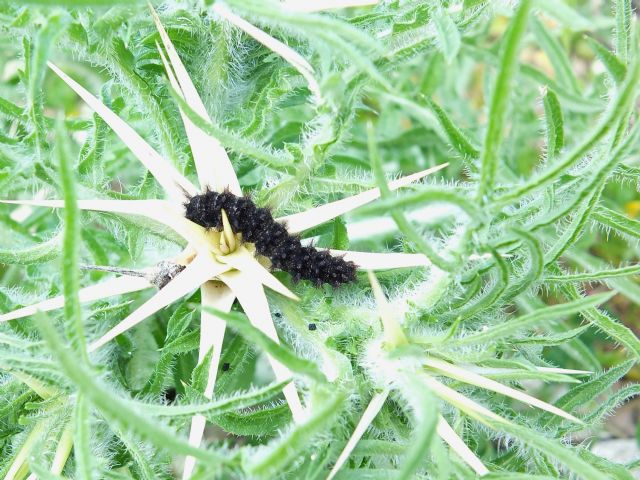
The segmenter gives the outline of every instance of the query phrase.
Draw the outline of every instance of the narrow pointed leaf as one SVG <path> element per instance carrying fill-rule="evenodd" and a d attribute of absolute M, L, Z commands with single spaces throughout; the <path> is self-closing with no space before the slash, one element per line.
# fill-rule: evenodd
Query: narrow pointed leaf
<path fill-rule="evenodd" d="M 289 63 L 304 77 L 308 84 L 310 91 L 315 95 L 317 103 L 321 101 L 322 96 L 319 85 L 314 76 L 314 69 L 302 56 L 293 49 L 242 18 L 234 13 L 225 5 L 220 2 L 214 4 L 212 10 L 225 19 L 283 58 Z"/>
<path fill-rule="evenodd" d="M 218 317 L 209 310 L 202 308 L 201 316 L 200 341 L 198 363 L 202 362 L 209 350 L 213 349 L 206 387 L 203 393 L 205 397 L 212 398 L 226 326 L 226 322 Z M 235 299 L 233 292 L 225 285 L 218 282 L 208 281 L 201 286 L 201 298 L 202 306 L 212 308 L 225 312 L 229 312 Z M 206 419 L 202 414 L 197 414 L 192 418 L 188 443 L 196 447 L 200 446 L 203 436 L 206 423 Z M 191 477 L 196 461 L 194 457 L 190 456 L 185 459 L 182 478 L 187 479 Z"/>
<path fill-rule="evenodd" d="M 91 430 L 89 405 L 84 395 L 78 394 L 75 406 L 74 419 L 74 423 L 70 425 L 74 426 L 74 430 L 69 430 L 70 439 L 74 449 L 74 458 L 76 467 L 75 471 L 77 478 L 86 479 L 94 479 L 95 466 L 90 446 L 91 436 Z M 61 467 L 58 473 L 62 471 Z"/>
<path fill-rule="evenodd" d="M 381 197 L 379 188 L 374 188 L 353 196 L 323 205 L 306 211 L 290 215 L 276 219 L 278 221 L 286 224 L 287 228 L 290 233 L 298 233 L 326 222 L 373 201 Z M 448 166 L 448 163 L 444 163 L 420 172 L 389 182 L 388 186 L 391 191 L 406 186 L 442 169 Z"/>
<path fill-rule="evenodd" d="M 551 89 L 545 88 L 542 96 L 545 115 L 545 122 L 547 143 L 546 147 L 548 156 L 552 159 L 557 157 L 561 152 L 564 146 L 564 120 L 561 105 L 555 92 Z"/>
<path fill-rule="evenodd" d="M 124 121 L 87 90 L 64 73 L 56 66 L 49 62 L 49 67 L 94 110 L 114 131 L 125 144 L 152 174 L 168 195 L 175 199 L 180 200 L 184 199 L 184 191 L 193 196 L 196 192 L 195 187 L 181 174 L 172 166 L 136 132 Z"/>
<path fill-rule="evenodd" d="M 231 192 L 237 195 L 243 195 L 236 175 L 226 151 L 217 139 L 206 133 L 194 124 L 181 110 L 186 132 L 190 143 L 201 187 L 209 186 L 220 192 L 225 188 L 229 188 Z M 160 21 L 154 9 L 150 6 L 153 18 L 170 61 L 168 65 L 163 55 L 162 58 L 165 68 L 171 82 L 176 92 L 181 93 L 184 100 L 198 115 L 210 121 L 210 118 L 203 103 L 180 58 L 166 31 Z"/>
<path fill-rule="evenodd" d="M 611 278 L 628 276 L 640 274 L 640 264 L 623 267 L 609 269 L 592 272 L 546 276 L 545 280 L 553 282 L 592 282 Z"/>
<path fill-rule="evenodd" d="M 399 321 L 398 316 L 388 301 L 377 279 L 370 270 L 368 275 L 376 303 L 377 309 L 382 322 L 385 340 L 391 348 L 407 343 L 407 339 L 403 331 Z"/>
<path fill-rule="evenodd" d="M 125 332 L 155 313 L 184 296 L 215 276 L 228 270 L 228 266 L 216 262 L 210 257 L 203 255 L 198 255 L 196 259 L 151 298 L 127 317 L 89 346 L 89 351 L 94 351 L 119 335 Z"/>
<path fill-rule="evenodd" d="M 141 290 L 152 287 L 148 280 L 142 277 L 121 276 L 101 283 L 80 289 L 78 293 L 80 302 L 86 303 L 95 301 L 113 296 L 125 294 Z M 1 315 L 0 316 L 0 322 L 8 321 L 33 315 L 38 311 L 45 312 L 57 309 L 62 308 L 64 304 L 64 298 L 62 295 Z"/>
<path fill-rule="evenodd" d="M 109 423 L 132 432 L 146 439 L 150 439 L 175 454 L 190 455 L 196 456 L 200 460 L 211 465 L 218 465 L 225 462 L 224 458 L 214 452 L 196 448 L 190 445 L 172 429 L 158 423 L 156 419 L 152 419 L 134 406 L 131 401 L 115 394 L 112 389 L 99 379 L 95 371 L 91 370 L 85 365 L 79 362 L 66 346 L 50 321 L 42 314 L 37 317 L 37 327 L 65 375 L 78 389 L 92 405 Z"/>
<path fill-rule="evenodd" d="M 577 423 L 582 423 L 582 421 L 561 409 L 542 401 L 523 392 L 512 388 L 468 370 L 435 358 L 427 358 L 422 361 L 425 365 L 438 371 L 451 378 L 508 396 L 515 399 Z"/>
<path fill-rule="evenodd" d="M 443 55 L 449 65 L 455 58 L 461 46 L 461 35 L 455 23 L 447 11 L 442 8 L 434 8 L 432 15 L 432 20 L 436 33 L 436 44 L 438 48 Z"/>
<path fill-rule="evenodd" d="M 320 383 L 326 382 L 326 378 L 315 362 L 301 358 L 289 347 L 281 344 L 273 339 L 268 335 L 260 330 L 257 326 L 253 325 L 246 315 L 239 312 L 223 312 L 216 309 L 211 311 L 227 322 L 227 324 L 239 333 L 250 343 L 260 348 L 292 372 L 297 373 Z"/>
<path fill-rule="evenodd" d="M 550 458 L 550 460 L 564 464 L 569 471 L 575 473 L 575 477 L 568 472 L 561 478 L 578 478 L 586 480 L 612 480 L 617 477 L 613 477 L 606 472 L 594 467 L 593 464 L 582 459 L 577 450 L 568 447 L 560 441 L 548 438 L 543 434 L 539 432 L 511 422 L 495 422 L 489 419 L 488 423 L 490 427 L 507 433 L 516 438 L 525 445 L 530 448 L 534 448 Z"/>
<path fill-rule="evenodd" d="M 63 221 L 62 269 L 61 276 L 64 301 L 63 315 L 65 332 L 71 346 L 84 362 L 88 361 L 85 330 L 78 293 L 80 289 L 80 274 L 78 266 L 80 255 L 81 230 L 77 194 L 76 179 L 74 170 L 73 159 L 68 141 L 68 133 L 59 120 L 56 124 L 56 141 L 55 156 L 58 162 L 58 171 L 60 178 L 64 200 Z"/>
<path fill-rule="evenodd" d="M 431 261 L 424 255 L 418 253 L 414 254 L 395 252 L 385 252 L 381 253 L 349 251 L 335 250 L 333 249 L 329 251 L 336 256 L 343 256 L 344 260 L 354 262 L 359 270 L 383 270 L 400 268 L 423 267 L 432 265 Z M 486 258 L 486 256 L 470 255 L 469 260 L 476 260 L 482 258 Z"/>
<path fill-rule="evenodd" d="M 60 255 L 60 247 L 62 236 L 62 231 L 46 241 L 38 244 L 19 249 L 13 248 L 0 248 L 0 263 L 5 264 L 16 264 L 25 265 L 43 263 L 53 259 Z"/>
<path fill-rule="evenodd" d="M 498 422 L 507 422 L 507 420 L 501 417 L 490 410 L 451 388 L 441 383 L 429 375 L 424 374 L 420 378 L 437 396 L 458 408 L 479 421 L 486 419 L 491 419 Z"/>
<path fill-rule="evenodd" d="M 622 83 L 627 72 L 627 68 L 614 53 L 596 39 L 585 34 L 584 38 L 616 83 Z"/>
<path fill-rule="evenodd" d="M 254 281 L 252 277 L 245 272 L 235 271 L 221 275 L 221 279 L 228 285 L 237 297 L 246 315 L 254 326 L 275 342 L 279 343 L 278 337 L 263 287 Z M 283 392 L 291 410 L 294 421 L 300 423 L 306 419 L 307 414 L 301 402 L 294 383 L 290 382 L 284 387 Z M 281 363 L 269 356 L 269 360 L 278 381 L 284 381 L 291 378 L 291 371 Z"/>
<path fill-rule="evenodd" d="M 499 72 L 496 79 L 491 100 L 488 124 L 486 130 L 480 158 L 481 168 L 481 179 L 478 188 L 478 199 L 482 199 L 486 195 L 492 193 L 499 164 L 499 153 L 504 137 L 503 132 L 507 117 L 508 107 L 512 92 L 513 82 L 518 66 L 517 58 L 521 41 L 527 28 L 527 22 L 532 3 L 530 0 L 523 0 L 519 4 L 509 27 L 503 38 Z"/>
<path fill-rule="evenodd" d="M 500 339 L 521 331 L 526 328 L 530 328 L 540 322 L 547 322 L 565 316 L 571 315 L 580 312 L 584 312 L 600 304 L 605 302 L 612 297 L 615 292 L 608 292 L 606 293 L 596 294 L 574 300 L 574 301 L 556 305 L 548 306 L 511 320 L 510 322 L 497 325 L 485 331 L 481 331 L 461 338 L 451 340 L 450 344 L 465 345 L 487 341 L 495 342 Z"/>
<path fill-rule="evenodd" d="M 601 392 L 606 392 L 610 390 L 614 384 L 627 374 L 630 369 L 633 365 L 635 361 L 631 360 L 616 365 L 605 372 L 600 373 L 596 375 L 588 381 L 580 385 L 575 386 L 556 401 L 556 404 L 568 411 L 574 411 L 580 407 L 595 400 Z M 542 425 L 547 426 L 559 423 L 559 419 L 544 413 Z"/>
<path fill-rule="evenodd" d="M 365 409 L 362 416 L 348 441 L 329 474 L 326 480 L 332 480 L 348 459 L 365 432 L 384 404 L 389 394 L 389 389 L 382 392 L 376 393 Z"/>
<path fill-rule="evenodd" d="M 178 210 L 174 204 L 164 200 L 110 200 L 96 199 L 94 200 L 79 200 L 77 204 L 79 209 L 115 213 L 145 217 L 164 225 L 172 229 L 186 240 L 195 246 L 206 251 L 209 251 L 209 242 L 207 238 L 205 229 L 186 219 L 182 212 Z M 16 204 L 57 208 L 64 208 L 64 200 L 0 200 L 0 203 Z"/>
<path fill-rule="evenodd" d="M 437 434 L 448 444 L 451 449 L 455 451 L 462 460 L 466 463 L 480 476 L 486 475 L 489 471 L 479 458 L 474 454 L 464 441 L 447 422 L 444 417 L 440 416 L 436 429 Z"/>
<path fill-rule="evenodd" d="M 200 341 L 198 361 L 200 363 L 205 357 L 209 349 L 213 348 L 213 355 L 206 388 L 204 392 L 205 397 L 212 398 L 216 374 L 218 367 L 226 325 L 226 322 L 218 317 L 206 308 L 211 308 L 225 312 L 229 312 L 235 300 L 235 294 L 227 286 L 220 282 L 210 281 L 203 284 L 201 288 L 201 299 L 202 305 L 201 320 Z"/>
<path fill-rule="evenodd" d="M 281 392 L 284 382 L 275 382 L 266 386 L 249 390 L 239 394 L 235 391 L 231 396 L 200 404 L 168 405 L 147 404 L 142 402 L 138 402 L 140 408 L 144 408 L 147 413 L 154 416 L 169 417 L 194 415 L 201 414 L 213 417 L 236 410 L 241 410 L 265 401 L 276 396 Z"/>

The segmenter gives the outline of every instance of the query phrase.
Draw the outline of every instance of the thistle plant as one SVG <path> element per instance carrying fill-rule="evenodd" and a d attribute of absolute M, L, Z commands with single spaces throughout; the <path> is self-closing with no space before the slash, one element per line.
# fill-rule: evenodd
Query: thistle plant
<path fill-rule="evenodd" d="M 286 2 L 231 1 L 114 5 L 90 1 L 0 7 L 4 66 L 0 92 L 2 181 L 2 276 L 0 327 L 0 475 L 7 479 L 44 478 L 632 478 L 633 467 L 591 453 L 606 418 L 639 391 L 634 384 L 610 390 L 640 360 L 640 341 L 626 324 L 640 301 L 636 242 L 640 228 L 633 216 L 639 181 L 637 103 L 640 66 L 634 14 L 630 0 L 599 6 L 544 2 L 382 2 L 366 1 Z M 238 212 L 221 211 L 221 229 L 205 228 L 186 218 L 189 199 L 207 190 L 249 197 L 303 242 L 358 265 L 357 280 L 340 286 L 318 285 L 277 270 L 234 226 Z M 613 361 L 592 348 L 605 340 L 618 347 Z"/>

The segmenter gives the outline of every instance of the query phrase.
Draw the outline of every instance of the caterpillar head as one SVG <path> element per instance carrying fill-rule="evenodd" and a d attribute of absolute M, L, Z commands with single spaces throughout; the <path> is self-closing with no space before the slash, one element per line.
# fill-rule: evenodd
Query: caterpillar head
<path fill-rule="evenodd" d="M 218 192 L 207 190 L 204 193 L 190 197 L 185 204 L 185 217 L 191 221 L 206 228 L 214 228 L 219 230 L 222 226 L 221 211 L 222 203 Z"/>

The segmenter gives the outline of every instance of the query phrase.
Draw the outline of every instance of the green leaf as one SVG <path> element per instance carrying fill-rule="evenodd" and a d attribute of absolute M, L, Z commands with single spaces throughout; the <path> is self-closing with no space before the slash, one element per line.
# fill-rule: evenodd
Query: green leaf
<path fill-rule="evenodd" d="M 545 89 L 543 97 L 543 104 L 545 113 L 545 117 L 547 144 L 547 155 L 552 159 L 557 157 L 560 153 L 564 146 L 564 121 L 561 106 L 557 96 L 553 90 L 549 89 Z"/>
<path fill-rule="evenodd" d="M 455 23 L 443 8 L 435 8 L 432 13 L 431 18 L 435 26 L 436 34 L 436 42 L 447 63 L 450 64 L 457 55 L 461 44 L 460 34 Z"/>
<path fill-rule="evenodd" d="M 528 232 L 517 228 L 512 230 L 516 236 L 521 238 L 528 248 L 528 258 L 529 268 L 516 283 L 510 285 L 508 290 L 504 296 L 505 300 L 509 300 L 519 295 L 524 292 L 541 277 L 544 267 L 544 255 L 540 243 L 536 237 Z"/>
<path fill-rule="evenodd" d="M 199 392 L 203 392 L 206 388 L 208 381 L 209 375 L 209 371 L 211 367 L 211 362 L 213 355 L 213 347 L 211 347 L 206 353 L 202 359 L 194 369 L 191 375 L 191 388 L 195 391 Z"/>
<path fill-rule="evenodd" d="M 326 378 L 315 363 L 301 358 L 288 348 L 281 344 L 275 342 L 262 332 L 252 325 L 246 315 L 236 312 L 224 312 L 208 307 L 203 308 L 221 319 L 227 322 L 228 326 L 236 330 L 248 341 L 255 344 L 263 349 L 270 355 L 294 372 L 305 376 L 318 382 L 325 382 Z"/>
<path fill-rule="evenodd" d="M 640 274 L 640 265 L 632 265 L 632 266 L 589 272 L 573 274 L 551 275 L 545 277 L 545 281 L 558 282 L 592 282 L 612 278 L 621 277 Z"/>
<path fill-rule="evenodd" d="M 23 109 L 17 105 L 7 99 L 0 97 L 0 113 L 7 117 L 15 120 L 26 121 L 23 117 Z"/>
<path fill-rule="evenodd" d="M 515 13 L 507 32 L 502 40 L 502 53 L 499 69 L 491 98 L 488 123 L 481 153 L 481 177 L 478 189 L 478 198 L 483 199 L 485 195 L 489 194 L 494 187 L 495 177 L 499 162 L 500 149 L 503 138 L 503 131 L 507 113 L 507 109 L 511 98 L 512 82 L 518 65 L 517 56 L 521 40 L 525 33 L 529 11 L 531 7 L 531 0 L 522 0 Z"/>
<path fill-rule="evenodd" d="M 280 393 L 282 389 L 289 381 L 276 382 L 269 385 L 242 393 L 235 393 L 232 397 L 226 398 L 220 398 L 210 402 L 198 404 L 176 405 L 164 405 L 140 404 L 140 408 L 144 408 L 146 414 L 157 416 L 192 416 L 197 414 L 201 414 L 210 418 L 230 412 L 251 407 L 263 402 L 269 400 Z"/>
<path fill-rule="evenodd" d="M 593 30 L 595 27 L 594 22 L 582 15 L 568 4 L 563 2 L 556 2 L 553 0 L 537 0 L 536 3 L 537 8 L 539 8 L 547 14 L 561 23 L 566 27 L 572 29 L 573 31 L 588 30 Z"/>
<path fill-rule="evenodd" d="M 631 25 L 634 15 L 632 1 L 630 0 L 615 0 L 615 21 L 616 21 L 614 34 L 615 40 L 615 52 L 617 56 L 621 60 L 623 64 L 628 64 L 630 59 L 631 49 L 631 43 L 633 39 L 631 35 Z"/>
<path fill-rule="evenodd" d="M 564 410 L 570 413 L 590 402 L 595 401 L 601 393 L 606 391 L 632 368 L 635 362 L 631 360 L 620 364 L 596 376 L 590 380 L 574 387 L 555 402 L 555 406 Z M 544 412 L 541 416 L 544 426 L 554 425 L 559 423 L 560 419 Z"/>
<path fill-rule="evenodd" d="M 60 250 L 63 234 L 58 233 L 45 242 L 29 247 L 21 249 L 0 249 L 0 263 L 5 264 L 14 264 L 27 265 L 44 263 L 57 258 L 60 254 Z"/>
<path fill-rule="evenodd" d="M 613 296 L 615 292 L 606 292 L 608 293 L 595 294 L 566 303 L 557 305 L 547 306 L 525 315 L 513 319 L 507 323 L 498 324 L 486 330 L 455 339 L 449 341 L 449 345 L 454 345 L 459 346 L 490 341 L 493 343 L 497 340 L 517 333 L 525 329 L 530 328 L 541 322 L 545 322 L 582 312 L 588 309 L 605 302 Z"/>
<path fill-rule="evenodd" d="M 584 36 L 585 39 L 604 66 L 609 74 L 614 80 L 617 83 L 621 83 L 624 79 L 627 72 L 627 68 L 608 48 L 603 45 L 596 39 L 590 36 Z"/>
<path fill-rule="evenodd" d="M 605 281 L 608 285 L 619 292 L 637 305 L 640 305 L 640 286 L 631 280 L 623 277 L 614 277 Z M 598 260 L 588 253 L 574 250 L 566 252 L 565 257 L 581 266 L 583 268 L 593 270 L 597 270 L 606 268 L 607 264 Z"/>
<path fill-rule="evenodd" d="M 396 478 L 400 480 L 407 480 L 415 478 L 415 474 L 424 463 L 429 452 L 430 446 L 435 434 L 439 416 L 438 404 L 435 398 L 425 386 L 420 383 L 419 379 L 409 378 L 402 382 L 401 393 L 413 410 L 414 426 L 411 439 L 401 463 L 401 468 Z"/>
<path fill-rule="evenodd" d="M 535 17 L 531 17 L 531 27 L 538 44 L 544 51 L 552 64 L 556 78 L 561 85 L 573 93 L 579 94 L 580 90 L 578 83 L 573 71 L 570 61 L 565 52 L 565 50 L 557 39 L 552 36 L 541 22 Z"/>
<path fill-rule="evenodd" d="M 74 441 L 74 456 L 76 468 L 76 477 L 83 480 L 90 480 L 96 477 L 96 472 L 90 445 L 91 434 L 90 429 L 90 420 L 88 403 L 83 395 L 79 394 L 76 399 L 74 422 L 75 426 Z"/>
<path fill-rule="evenodd" d="M 109 129 L 106 123 L 98 114 L 94 113 L 92 118 L 93 128 L 91 135 L 84 144 L 80 152 L 80 156 L 78 164 L 78 170 L 80 174 L 85 174 L 100 168 L 100 165 L 104 158 L 106 139 Z M 108 108 L 112 108 L 111 100 L 109 94 L 111 84 L 107 83 L 103 87 L 101 91 L 100 99 Z"/>
<path fill-rule="evenodd" d="M 206 463 L 216 465 L 230 461 L 215 453 L 194 447 L 171 430 L 155 421 L 133 407 L 131 402 L 118 396 L 107 386 L 96 378 L 95 374 L 77 362 L 73 355 L 66 347 L 48 318 L 43 314 L 36 316 L 36 324 L 47 345 L 67 377 L 106 419 L 116 424 L 121 428 L 133 431 L 139 435 L 170 451 L 185 455 L 190 455 Z"/>
<path fill-rule="evenodd" d="M 159 395 L 164 388 L 168 377 L 169 377 L 174 364 L 174 356 L 173 351 L 168 353 L 163 349 L 158 360 L 157 360 L 147 383 L 142 390 L 142 393 L 146 395 Z"/>
<path fill-rule="evenodd" d="M 224 413 L 210 420 L 225 431 L 232 434 L 241 436 L 270 437 L 288 426 L 291 421 L 291 411 L 287 403 L 280 404 L 263 407 L 246 411 Z"/>
<path fill-rule="evenodd" d="M 252 141 L 242 137 L 230 131 L 223 127 L 216 125 L 210 120 L 203 118 L 194 111 L 184 99 L 171 88 L 171 94 L 187 117 L 202 131 L 215 138 L 223 145 L 229 149 L 238 153 L 252 158 L 267 165 L 275 167 L 281 167 L 290 165 L 293 160 L 288 152 L 274 150 L 272 147 L 260 145 Z"/>
<path fill-rule="evenodd" d="M 626 349 L 637 358 L 640 359 L 640 339 L 627 327 L 596 308 L 587 308 L 583 313 L 584 316 L 590 323 L 604 332 L 610 337 L 625 346 Z M 560 288 L 569 300 L 579 301 L 580 296 L 576 288 L 571 284 L 563 283 Z"/>
<path fill-rule="evenodd" d="M 271 477 L 275 473 L 294 460 L 300 450 L 304 449 L 319 432 L 329 430 L 336 421 L 345 400 L 344 394 L 339 390 L 334 390 L 330 393 L 324 393 L 320 406 L 315 409 L 307 420 L 295 426 L 268 448 L 263 447 L 248 458 L 244 459 L 246 471 L 251 475 L 258 477 Z"/>
<path fill-rule="evenodd" d="M 616 480 L 634 480 L 634 476 L 630 473 L 630 469 L 625 466 L 596 455 L 585 449 L 580 449 L 579 452 L 581 458 L 600 469 L 602 471 L 607 473 Z"/>
<path fill-rule="evenodd" d="M 597 408 L 588 414 L 583 416 L 583 419 L 586 424 L 597 426 L 597 423 L 605 421 L 609 416 L 613 415 L 618 408 L 630 400 L 640 395 L 640 385 L 637 384 L 622 388 L 607 396 L 602 403 L 598 402 Z M 571 428 L 567 427 L 567 431 Z"/>
<path fill-rule="evenodd" d="M 336 218 L 333 222 L 333 233 L 332 248 L 340 250 L 349 250 L 349 241 L 346 224 L 341 218 Z"/>
<path fill-rule="evenodd" d="M 551 458 L 561 463 L 569 470 L 585 480 L 602 480 L 609 479 L 614 480 L 608 474 L 595 468 L 589 463 L 582 459 L 576 452 L 559 441 L 546 438 L 543 434 L 510 422 L 500 422 L 489 420 L 488 422 L 493 428 L 507 432 L 517 438 L 526 446 L 537 450 Z"/>
<path fill-rule="evenodd" d="M 436 116 L 449 139 L 450 143 L 458 152 L 467 157 L 474 159 L 479 156 L 479 151 L 470 140 L 453 122 L 448 115 L 439 105 L 429 98 L 425 98 L 429 107 Z"/>
<path fill-rule="evenodd" d="M 585 330 L 589 328 L 589 325 L 585 325 L 577 328 L 551 335 L 536 336 L 520 340 L 515 340 L 514 343 L 519 344 L 527 344 L 549 346 L 553 346 L 562 344 L 581 335 Z"/>
<path fill-rule="evenodd" d="M 40 157 L 42 153 L 40 149 L 46 142 L 46 138 L 42 100 L 43 83 L 47 69 L 46 63 L 58 36 L 64 32 L 70 22 L 70 17 L 66 12 L 59 10 L 50 15 L 39 28 L 32 44 L 27 44 L 25 50 L 29 48 L 29 52 L 25 52 L 29 62 L 27 67 L 28 77 L 28 88 L 27 92 L 28 112 L 30 119 L 33 124 L 37 149 Z"/>
<path fill-rule="evenodd" d="M 364 456 L 384 456 L 397 457 L 406 451 L 408 445 L 398 442 L 385 440 L 369 439 L 361 439 L 355 448 L 352 455 L 355 457 Z"/>
<path fill-rule="evenodd" d="M 546 266 L 556 260 L 569 248 L 576 242 L 582 233 L 593 211 L 600 200 L 600 196 L 604 187 L 603 183 L 600 183 L 577 209 L 571 222 L 562 234 L 546 253 L 544 260 Z"/>
<path fill-rule="evenodd" d="M 560 208 L 547 214 L 535 224 L 535 229 L 555 223 L 570 212 L 574 213 L 571 225 L 567 227 L 561 237 L 547 254 L 547 264 L 549 258 L 557 257 L 566 250 L 566 248 L 574 242 L 582 232 L 587 222 L 591 217 L 599 201 L 601 192 L 605 185 L 609 176 L 615 169 L 620 162 L 624 160 L 638 140 L 640 129 L 635 126 L 623 142 L 616 145 L 615 139 L 611 144 L 610 148 L 602 161 L 596 162 L 593 168 L 595 172 L 584 184 L 573 198 Z"/>
<path fill-rule="evenodd" d="M 596 209 L 593 215 L 593 218 L 608 228 L 610 228 L 622 233 L 636 238 L 640 238 L 640 221 L 630 218 L 623 214 L 614 211 L 606 207 L 601 206 Z"/>
<path fill-rule="evenodd" d="M 140 447 L 135 439 L 132 438 L 126 430 L 118 430 L 119 438 L 123 443 L 130 454 L 134 461 L 134 470 L 139 476 L 140 480 L 155 480 L 159 475 L 154 470 L 150 463 L 150 460 L 145 453 Z"/>
<path fill-rule="evenodd" d="M 199 331 L 195 330 L 184 334 L 168 343 L 162 348 L 162 352 L 169 355 L 175 355 L 192 351 L 198 349 L 200 336 Z"/>
<path fill-rule="evenodd" d="M 183 302 L 172 314 L 167 324 L 167 330 L 165 342 L 165 347 L 184 335 L 185 331 L 193 320 L 195 313 L 188 302 Z"/>
<path fill-rule="evenodd" d="M 576 113 L 597 114 L 602 112 L 606 105 L 599 99 L 582 95 L 575 94 L 565 88 L 542 71 L 528 64 L 523 64 L 520 69 L 521 75 L 537 83 L 540 88 L 545 88 L 552 89 L 563 103 L 563 109 Z"/>
<path fill-rule="evenodd" d="M 67 141 L 67 133 L 62 122 L 58 122 L 56 133 L 56 154 L 59 165 L 59 170 L 64 197 L 64 236 L 62 266 L 62 280 L 65 302 L 64 306 L 65 328 L 71 343 L 84 361 L 88 363 L 88 355 L 86 349 L 86 342 L 80 304 L 79 293 L 80 286 L 79 273 L 79 252 L 81 240 L 80 229 L 80 214 L 77 205 L 77 196 L 75 188 L 75 182 L 74 167 L 71 163 L 72 156 Z"/>
<path fill-rule="evenodd" d="M 478 7 L 480 5 L 486 1 L 487 0 L 464 0 L 463 3 L 463 8 L 466 9 L 470 9 Z"/>
<path fill-rule="evenodd" d="M 536 176 L 531 180 L 504 194 L 495 200 L 495 204 L 505 204 L 520 198 L 530 192 L 547 184 L 565 172 L 574 165 L 615 127 L 624 115 L 631 104 L 635 101 L 640 75 L 640 62 L 636 62 L 624 84 L 620 86 L 616 97 L 609 105 L 606 111 L 594 128 L 585 138 L 556 161 L 543 173 Z"/>

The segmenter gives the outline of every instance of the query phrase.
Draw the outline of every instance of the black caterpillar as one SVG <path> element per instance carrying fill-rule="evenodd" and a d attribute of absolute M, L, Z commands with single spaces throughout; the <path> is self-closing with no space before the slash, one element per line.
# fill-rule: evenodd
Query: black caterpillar
<path fill-rule="evenodd" d="M 186 218 L 203 227 L 219 230 L 223 229 L 221 210 L 224 209 L 234 232 L 242 234 L 243 241 L 255 244 L 257 253 L 270 259 L 273 267 L 290 273 L 295 281 L 308 280 L 319 286 L 326 283 L 336 287 L 356 280 L 356 265 L 352 262 L 331 255 L 328 251 L 318 250 L 311 246 L 303 246 L 298 236 L 289 234 L 285 226 L 275 221 L 269 209 L 257 207 L 250 198 L 237 196 L 226 190 L 221 193 L 210 191 L 191 197 L 186 204 Z"/>

